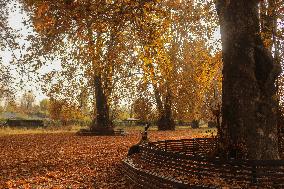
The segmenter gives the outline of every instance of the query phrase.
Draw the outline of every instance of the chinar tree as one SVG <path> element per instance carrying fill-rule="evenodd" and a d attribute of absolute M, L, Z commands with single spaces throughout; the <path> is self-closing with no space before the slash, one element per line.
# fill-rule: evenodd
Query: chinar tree
<path fill-rule="evenodd" d="M 160 1 L 155 0 L 147 2 L 142 1 L 139 3 L 140 7 L 137 7 L 136 12 L 138 12 L 137 17 L 134 23 L 135 28 L 138 28 L 138 38 L 140 43 L 137 49 L 141 65 L 139 66 L 142 68 L 144 77 L 148 84 L 152 86 L 158 114 L 157 118 L 157 122 L 158 130 L 174 130 L 175 128 L 174 121 L 172 115 L 172 63 L 169 58 L 168 51 L 164 44 L 169 43 L 170 39 L 169 35 L 170 27 L 170 12 L 164 1 L 160 2 Z"/>
<path fill-rule="evenodd" d="M 61 73 L 60 77 L 62 82 L 57 84 L 57 86 L 68 85 L 68 90 L 73 90 L 76 94 L 76 89 L 81 88 L 81 89 L 88 88 L 90 92 L 93 92 L 94 106 L 94 110 L 93 123 L 90 128 L 93 132 L 104 134 L 113 134 L 112 122 L 110 118 L 110 107 L 113 84 L 113 77 L 117 72 L 117 67 L 120 67 L 122 60 L 120 56 L 120 52 L 126 49 L 125 44 L 121 44 L 125 21 L 125 15 L 121 11 L 122 4 L 109 1 L 89 1 L 85 0 L 79 1 L 69 1 L 64 0 L 58 1 L 45 1 L 23 0 L 24 7 L 30 13 L 33 26 L 38 34 L 36 37 L 31 36 L 30 40 L 32 45 L 29 52 L 36 57 L 45 57 L 57 55 L 61 62 Z M 34 67 L 41 68 L 45 63 L 39 60 L 35 61 Z M 61 86 L 52 91 L 60 93 Z M 71 92 L 69 97 L 74 98 L 74 93 Z M 48 78 L 54 78 L 51 74 Z"/>
<path fill-rule="evenodd" d="M 232 156 L 242 154 L 251 159 L 279 159 L 277 129 L 277 102 L 275 81 L 281 70 L 279 64 L 275 64 L 270 51 L 265 46 L 261 37 L 258 10 L 259 0 L 240 0 L 236 1 L 218 0 L 216 3 L 216 7 L 219 18 L 221 29 L 221 35 L 223 54 L 223 64 L 222 99 L 222 128 L 223 132 L 220 137 L 222 142 L 221 148 Z"/>
<path fill-rule="evenodd" d="M 178 109 L 185 104 L 192 104 L 193 101 L 200 105 L 192 96 L 188 95 L 193 88 L 182 87 L 192 83 L 193 77 L 197 78 L 198 74 L 193 71 L 189 74 L 189 67 L 196 67 L 193 64 L 195 58 L 201 58 L 193 53 L 185 59 L 186 54 L 194 49 L 198 48 L 198 43 L 193 43 L 193 41 L 201 41 L 208 42 L 212 37 L 215 27 L 216 13 L 210 10 L 215 7 L 213 2 L 196 3 L 190 0 L 182 1 L 171 1 L 167 0 L 161 1 L 141 1 L 140 6 L 135 10 L 137 17 L 134 21 L 140 43 L 138 47 L 138 52 L 142 69 L 145 77 L 152 89 L 157 111 L 157 125 L 159 130 L 175 130 L 174 113 Z M 196 65 L 200 68 L 205 65 L 210 65 L 203 58 L 199 60 L 202 64 Z M 193 96 L 204 96 L 203 92 L 195 90 Z M 179 76 L 184 77 L 179 79 L 190 81 L 185 83 L 178 80 Z M 179 91 L 185 91 L 184 96 L 179 95 Z M 193 87 L 202 88 L 197 86 L 201 83 L 198 83 Z M 193 49 L 188 48 L 189 42 Z M 204 55 L 211 52 L 207 51 Z M 199 51 L 194 51 L 199 53 Z"/>

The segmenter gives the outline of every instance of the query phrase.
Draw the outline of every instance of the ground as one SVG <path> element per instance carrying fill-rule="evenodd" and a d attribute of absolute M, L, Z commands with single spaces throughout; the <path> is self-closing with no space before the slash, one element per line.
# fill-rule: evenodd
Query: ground
<path fill-rule="evenodd" d="M 10 135 L 4 134 L 0 135 L 0 188 L 127 188 L 129 187 L 119 169 L 122 160 L 126 155 L 129 147 L 139 141 L 140 134 L 138 130 L 132 131 L 126 136 L 77 136 L 73 133 L 64 133 L 60 132 L 54 133 L 48 133 L 26 134 L 14 134 Z M 166 132 L 150 131 L 149 138 L 154 141 L 157 140 L 171 139 L 190 138 L 204 133 L 204 129 L 196 130 L 182 130 Z"/>

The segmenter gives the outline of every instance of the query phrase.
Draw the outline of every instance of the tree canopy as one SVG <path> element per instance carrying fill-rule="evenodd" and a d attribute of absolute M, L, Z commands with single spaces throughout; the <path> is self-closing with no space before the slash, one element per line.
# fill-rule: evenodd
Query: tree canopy
<path fill-rule="evenodd" d="M 214 121 L 218 123 L 218 136 L 222 142 L 220 148 L 232 154 L 241 153 L 250 149 L 249 156 L 256 159 L 269 158 L 277 159 L 277 152 L 273 155 L 268 149 L 276 147 L 279 124 L 283 111 L 283 76 L 281 69 L 283 62 L 283 34 L 284 30 L 283 0 L 245 1 L 205 0 L 96 0 L 18 0 L 21 9 L 27 16 L 24 24 L 33 31 L 26 39 L 27 46 L 21 58 L 15 57 L 11 62 L 24 70 L 28 68 L 37 74 L 46 67 L 57 65 L 58 68 L 44 73 L 40 79 L 44 92 L 50 99 L 52 116 L 62 115 L 62 119 L 73 117 L 80 112 L 92 112 L 92 120 L 91 131 L 113 134 L 113 120 L 125 104 L 142 120 L 147 122 L 150 117 L 157 125 L 159 130 L 174 130 L 176 121 L 190 121 L 195 120 Z M 18 33 L 9 26 L 7 13 L 10 1 L 6 0 L 0 5 L 0 48 L 12 50 L 21 48 L 16 41 Z M 11 80 L 9 68 L 1 62 L 0 96 L 10 89 L 8 84 Z M 256 141 L 260 141 L 258 151 L 252 151 Z M 261 154 L 262 146 L 265 146 L 266 154 Z M 70 109 L 74 110 L 69 116 L 66 112 Z M 61 110 L 66 113 L 55 112 Z"/>

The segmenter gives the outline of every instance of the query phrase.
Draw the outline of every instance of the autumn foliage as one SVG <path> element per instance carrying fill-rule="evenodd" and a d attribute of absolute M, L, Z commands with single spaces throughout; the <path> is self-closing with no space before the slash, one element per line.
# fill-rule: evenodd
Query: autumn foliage
<path fill-rule="evenodd" d="M 79 107 L 74 104 L 69 104 L 71 103 L 63 100 L 61 100 L 51 99 L 49 103 L 48 109 L 49 113 L 51 119 L 58 121 L 60 121 L 63 125 L 67 125 L 68 121 L 81 120 L 85 117 L 84 116 L 79 108 Z"/>
<path fill-rule="evenodd" d="M 130 188 L 126 184 L 126 180 L 119 170 L 121 161 L 126 155 L 129 147 L 139 141 L 139 132 L 131 132 L 129 136 L 105 137 L 82 137 L 71 134 L 58 134 L 12 135 L 0 136 L 0 148 L 1 152 L 0 157 L 0 188 L 91 188 Z M 150 139 L 155 140 L 187 138 L 191 137 L 191 133 L 187 131 L 168 132 L 164 133 L 154 131 L 150 133 Z"/>

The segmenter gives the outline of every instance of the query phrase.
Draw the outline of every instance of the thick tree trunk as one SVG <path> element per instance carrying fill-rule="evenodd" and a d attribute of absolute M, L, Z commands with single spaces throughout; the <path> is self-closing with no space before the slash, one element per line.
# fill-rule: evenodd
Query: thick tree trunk
<path fill-rule="evenodd" d="M 109 107 L 107 102 L 107 98 L 104 92 L 102 85 L 101 77 L 99 75 L 94 77 L 95 94 L 96 108 L 96 116 L 93 121 L 91 128 L 92 131 L 95 131 L 103 133 L 109 133 L 109 134 L 113 133 L 112 123 L 109 117 Z"/>
<path fill-rule="evenodd" d="M 277 108 L 275 80 L 280 71 L 280 67 L 273 63 L 271 53 L 265 48 L 260 36 L 258 12 L 258 0 L 233 0 L 229 1 L 225 0 L 218 0 L 216 6 L 219 17 L 221 28 L 221 34 L 224 66 L 223 69 L 222 114 L 222 128 L 224 131 L 224 136 L 221 140 L 223 149 L 231 155 L 243 154 L 250 159 L 279 159 L 278 149 L 277 128 L 276 118 Z"/>
<path fill-rule="evenodd" d="M 111 120 L 110 119 L 109 112 L 109 108 L 107 100 L 107 95 L 105 94 L 102 80 L 100 64 L 99 60 L 98 55 L 102 49 L 98 48 L 98 44 L 100 44 L 101 36 L 100 32 L 97 35 L 96 43 L 94 42 L 92 29 L 91 28 L 91 21 L 89 21 L 88 24 L 88 28 L 89 48 L 89 52 L 91 57 L 93 73 L 94 75 L 94 82 L 95 96 L 96 108 L 95 106 L 96 117 L 93 118 L 93 121 L 91 126 L 90 129 L 92 132 L 96 132 L 100 134 L 112 134 L 114 133 Z"/>

